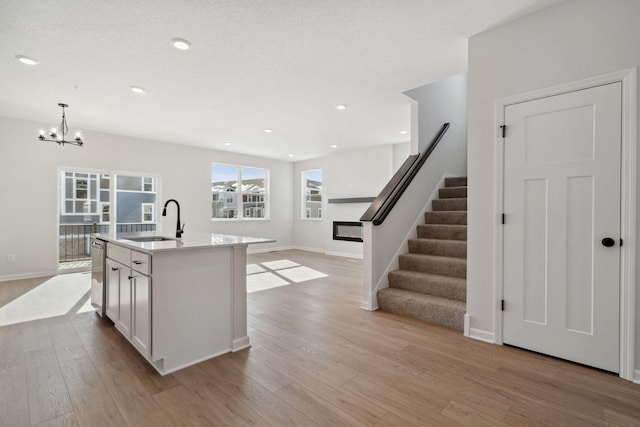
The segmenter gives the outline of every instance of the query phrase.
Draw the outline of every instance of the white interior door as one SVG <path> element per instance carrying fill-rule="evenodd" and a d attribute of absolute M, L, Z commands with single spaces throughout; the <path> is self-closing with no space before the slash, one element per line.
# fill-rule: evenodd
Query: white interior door
<path fill-rule="evenodd" d="M 605 85 L 508 106 L 505 111 L 506 134 L 505 139 L 504 208 L 506 221 L 504 227 L 504 287 L 503 342 L 521 347 L 615 372 L 619 372 L 619 320 L 621 109 L 621 82 Z"/>

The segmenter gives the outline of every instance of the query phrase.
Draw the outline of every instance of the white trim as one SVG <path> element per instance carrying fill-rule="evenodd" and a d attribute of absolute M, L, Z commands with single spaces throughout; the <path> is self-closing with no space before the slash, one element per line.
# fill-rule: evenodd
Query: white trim
<path fill-rule="evenodd" d="M 356 254 L 337 252 L 329 251 L 325 251 L 325 255 L 342 257 L 358 259 L 363 259 L 363 255 L 361 254 Z"/>
<path fill-rule="evenodd" d="M 467 313 L 466 312 L 463 319 L 464 323 L 463 330 L 463 335 L 467 337 L 469 337 L 470 333 L 470 325 L 471 319 L 469 314 Z"/>
<path fill-rule="evenodd" d="M 37 278 L 55 276 L 59 274 L 57 270 L 52 270 L 50 271 L 39 272 L 27 273 L 14 274 L 8 275 L 4 275 L 0 276 L 0 282 L 6 281 Z"/>
<path fill-rule="evenodd" d="M 640 369 L 635 369 L 637 370 L 634 370 L 633 382 L 637 384 L 640 384 Z"/>
<path fill-rule="evenodd" d="M 493 344 L 495 341 L 495 336 L 492 332 L 479 329 L 475 328 L 469 328 L 469 333 L 468 337 L 477 340 Z"/>
<path fill-rule="evenodd" d="M 634 370 L 635 356 L 635 321 L 636 215 L 637 123 L 637 68 L 631 68 L 573 82 L 499 99 L 495 103 L 495 136 L 494 171 L 494 216 L 497 220 L 503 212 L 504 164 L 503 142 L 498 130 L 504 123 L 504 110 L 506 106 L 616 82 L 622 82 L 622 106 L 621 205 L 621 238 L 624 244 L 621 249 L 620 282 L 620 369 L 619 376 L 624 379 L 637 381 L 638 371 Z M 503 344 L 503 334 L 502 314 L 499 302 L 502 298 L 504 285 L 502 274 L 504 249 L 503 244 L 503 230 L 498 220 L 494 235 L 494 318 L 495 344 Z"/>
<path fill-rule="evenodd" d="M 248 336 L 244 336 L 244 337 L 239 338 L 232 341 L 231 350 L 233 352 L 235 352 L 251 347 L 250 340 Z"/>

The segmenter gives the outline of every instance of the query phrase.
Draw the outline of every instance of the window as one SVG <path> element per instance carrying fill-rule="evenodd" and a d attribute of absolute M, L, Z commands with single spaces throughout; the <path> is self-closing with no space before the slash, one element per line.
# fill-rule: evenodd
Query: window
<path fill-rule="evenodd" d="M 90 173 L 63 172 L 61 177 L 62 181 L 61 190 L 61 215 L 98 215 L 98 198 L 101 194 L 98 194 L 98 180 L 101 175 Z"/>
<path fill-rule="evenodd" d="M 268 219 L 268 170 L 238 166 L 218 164 L 213 163 L 212 168 L 212 219 Z"/>
<path fill-rule="evenodd" d="M 145 223 L 149 223 L 154 222 L 154 216 L 155 218 L 154 212 L 155 204 L 153 203 L 143 203 L 141 204 L 142 210 L 142 222 Z"/>
<path fill-rule="evenodd" d="M 110 223 L 110 204 L 108 203 L 101 203 L 101 215 L 100 222 L 106 224 Z"/>
<path fill-rule="evenodd" d="M 318 220 L 322 219 L 322 170 L 302 171 L 302 198 L 303 202 L 302 209 L 302 219 L 313 219 Z"/>

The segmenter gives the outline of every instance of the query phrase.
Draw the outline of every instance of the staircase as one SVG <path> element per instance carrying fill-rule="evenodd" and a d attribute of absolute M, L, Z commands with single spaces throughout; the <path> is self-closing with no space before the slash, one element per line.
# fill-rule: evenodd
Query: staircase
<path fill-rule="evenodd" d="M 389 288 L 378 291 L 377 296 L 379 309 L 443 325 L 447 327 L 459 330 L 463 329 L 466 306 L 467 201 L 467 178 L 463 177 L 445 178 L 445 187 L 439 190 L 439 199 L 432 200 L 432 211 L 425 213 L 425 225 L 417 225 L 417 238 L 408 240 L 409 253 L 399 256 L 399 269 L 389 273 Z"/>

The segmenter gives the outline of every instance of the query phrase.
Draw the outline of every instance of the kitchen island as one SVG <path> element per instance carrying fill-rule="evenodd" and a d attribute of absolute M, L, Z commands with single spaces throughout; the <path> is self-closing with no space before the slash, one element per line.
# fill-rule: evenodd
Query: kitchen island
<path fill-rule="evenodd" d="M 269 239 L 206 233 L 190 233 L 179 239 L 142 233 L 132 234 L 95 234 L 93 238 L 106 241 L 105 285 L 105 314 L 113 321 L 115 326 L 160 374 L 164 375 L 208 359 L 230 352 L 234 352 L 250 346 L 247 330 L 246 254 L 248 244 L 273 242 Z"/>

